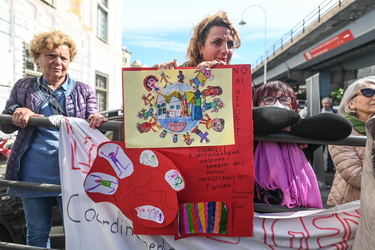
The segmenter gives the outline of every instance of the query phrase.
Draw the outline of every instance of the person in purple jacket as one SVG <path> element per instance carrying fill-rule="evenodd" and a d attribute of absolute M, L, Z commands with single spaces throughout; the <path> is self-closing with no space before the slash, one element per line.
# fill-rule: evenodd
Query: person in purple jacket
<path fill-rule="evenodd" d="M 46 116 L 59 115 L 89 119 L 91 128 L 97 128 L 107 119 L 98 113 L 97 103 L 95 93 L 89 85 L 72 79 L 67 72 L 70 65 L 77 53 L 76 44 L 71 37 L 59 31 L 52 31 L 36 34 L 30 44 L 30 53 L 42 72 L 42 76 L 31 78 L 24 78 L 17 81 L 12 89 L 10 96 L 6 103 L 3 114 L 11 114 L 13 124 L 0 124 L 0 130 L 6 133 L 12 133 L 19 130 L 7 164 L 6 179 L 29 182 L 55 184 L 60 186 L 58 151 L 59 129 L 54 127 L 27 126 L 31 116 Z M 49 247 L 49 234 L 52 222 L 52 209 L 56 198 L 62 215 L 62 201 L 60 193 L 16 188 L 9 188 L 8 193 L 22 198 L 26 221 L 27 230 L 26 243 L 33 246 L 44 247 Z"/>

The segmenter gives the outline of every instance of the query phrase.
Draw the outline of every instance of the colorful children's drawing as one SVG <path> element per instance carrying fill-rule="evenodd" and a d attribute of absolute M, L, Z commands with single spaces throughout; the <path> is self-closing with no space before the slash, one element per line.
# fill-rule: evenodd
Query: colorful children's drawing
<path fill-rule="evenodd" d="M 207 80 L 209 80 L 211 81 L 215 79 L 215 76 L 212 74 L 211 73 L 210 69 L 204 68 L 199 69 L 201 70 L 196 70 L 195 73 L 198 73 L 194 78 L 189 81 L 192 85 L 194 89 L 198 89 L 200 86 L 203 87 L 204 87 Z"/>
<path fill-rule="evenodd" d="M 179 73 L 177 77 L 179 83 L 184 83 L 185 76 L 184 75 L 182 70 L 179 70 Z"/>
<path fill-rule="evenodd" d="M 208 130 L 209 129 L 213 128 L 212 129 L 217 132 L 221 132 L 224 128 L 224 123 L 225 123 L 224 119 L 218 118 L 211 119 L 209 115 L 207 114 L 205 114 L 205 118 L 202 118 L 200 122 L 200 124 L 204 124 Z"/>
<path fill-rule="evenodd" d="M 226 234 L 228 225 L 227 226 L 228 216 L 228 210 L 224 202 L 200 202 L 198 203 L 186 203 L 181 205 L 180 224 L 180 230 L 183 234 L 202 233 L 224 235 Z M 199 223 L 192 223 L 196 221 Z"/>
<path fill-rule="evenodd" d="M 115 144 L 107 143 L 109 144 L 106 144 L 98 150 L 98 156 L 103 158 L 107 160 L 110 164 L 116 173 L 117 177 L 121 179 L 126 177 L 132 174 L 134 170 L 134 166 L 133 164 L 128 157 L 124 152 L 121 147 Z"/>
<path fill-rule="evenodd" d="M 208 88 L 204 89 L 202 92 L 203 97 L 207 97 L 209 96 L 214 97 L 222 94 L 223 92 L 222 88 L 219 86 L 208 86 Z"/>
<path fill-rule="evenodd" d="M 140 156 L 140 163 L 145 165 L 153 167 L 157 167 L 159 164 L 158 160 L 155 154 L 150 150 L 146 150 L 142 152 Z"/>
<path fill-rule="evenodd" d="M 153 118 L 154 116 L 154 111 L 153 107 L 151 107 L 147 110 L 144 108 L 142 108 L 142 110 L 138 112 L 138 113 L 137 117 L 146 120 L 150 117 Z"/>
<path fill-rule="evenodd" d="M 232 105 L 231 101 L 232 91 L 231 85 L 216 86 L 215 83 L 227 82 L 232 80 L 227 76 L 216 77 L 210 70 L 205 68 L 200 70 L 192 69 L 182 69 L 173 71 L 151 72 L 144 77 L 138 78 L 143 82 L 138 85 L 134 84 L 137 78 L 133 79 L 131 82 L 134 93 L 130 100 L 125 100 L 125 116 L 129 117 L 126 121 L 125 126 L 126 136 L 131 147 L 141 147 L 142 141 L 147 141 L 149 147 L 174 147 L 227 145 L 234 144 L 233 115 Z M 209 139 L 207 129 L 213 128 L 213 132 L 217 132 L 225 135 L 219 135 L 212 132 Z M 212 81 L 212 86 L 205 86 L 206 81 Z M 189 83 L 183 82 L 186 77 L 190 77 Z M 208 124 L 207 118 L 210 113 L 212 117 Z M 176 83 L 168 79 L 177 79 Z M 191 137 L 186 141 L 186 134 Z M 131 119 L 130 118 L 135 111 L 137 111 Z M 159 132 L 156 136 L 152 132 Z M 144 88 L 137 88 L 137 86 L 143 86 Z M 142 135 L 137 134 L 136 130 L 142 134 Z M 229 105 L 223 105 L 226 101 Z"/>
<path fill-rule="evenodd" d="M 137 215 L 140 219 L 153 221 L 160 224 L 164 221 L 164 216 L 162 210 L 156 207 L 149 205 L 143 205 L 145 206 L 136 207 Z"/>
<path fill-rule="evenodd" d="M 119 181 L 119 187 L 113 195 L 117 206 L 123 208 L 124 214 L 132 220 L 135 234 L 162 235 L 175 235 L 175 239 L 196 236 L 225 236 L 248 237 L 252 235 L 253 211 L 253 145 L 251 101 L 251 78 L 249 65 L 238 65 L 234 66 L 219 66 L 212 69 L 180 68 L 161 72 L 155 69 L 135 68 L 123 68 L 124 98 L 124 128 L 125 134 L 124 151 L 129 157 L 134 166 L 134 172 L 129 176 Z M 144 79 L 149 75 L 156 76 L 157 91 L 144 89 Z M 166 168 L 166 162 L 166 158 L 177 167 Z M 90 193 L 100 200 L 105 196 L 101 193 Z M 107 161 L 112 173 L 117 170 Z M 110 201 L 111 195 L 105 195 L 106 199 Z"/>
<path fill-rule="evenodd" d="M 178 208 L 177 193 L 185 188 L 185 181 L 181 173 L 175 165 L 168 158 L 157 152 L 152 150 L 134 149 L 125 149 L 123 143 L 119 142 L 106 142 L 98 146 L 98 156 L 95 160 L 93 165 L 85 180 L 84 186 L 86 193 L 93 201 L 98 202 L 106 201 L 112 203 L 120 209 L 127 217 L 133 221 L 135 228 L 139 226 L 151 228 L 173 228 L 172 222 L 176 219 Z"/>
<path fill-rule="evenodd" d="M 102 173 L 97 172 L 93 172 L 87 176 L 84 186 L 85 190 L 89 192 L 96 193 L 100 193 L 109 195 L 113 194 L 117 190 L 119 182 L 118 179 L 110 175 Z"/>
<path fill-rule="evenodd" d="M 145 133 L 150 131 L 151 129 L 154 132 L 158 131 L 156 129 L 162 128 L 161 127 L 158 123 L 155 117 L 153 117 L 149 122 L 145 122 L 141 123 L 142 124 L 137 123 L 137 128 L 140 133 Z"/>
<path fill-rule="evenodd" d="M 170 77 L 164 73 L 166 72 L 161 72 L 160 75 L 161 79 L 160 81 L 161 83 L 165 82 L 163 83 L 168 84 L 169 82 L 168 78 Z"/>
<path fill-rule="evenodd" d="M 159 80 L 156 76 L 152 75 L 148 75 L 150 76 L 145 77 L 143 82 L 145 89 L 149 92 L 154 91 L 154 92 L 159 90 L 159 87 L 156 86 L 156 84 Z"/>
<path fill-rule="evenodd" d="M 212 102 L 208 102 L 204 101 L 203 111 L 204 109 L 204 111 L 212 109 L 211 112 L 217 112 L 224 107 L 224 105 L 223 101 L 220 100 L 220 98 L 214 98 Z"/>
<path fill-rule="evenodd" d="M 165 175 L 165 179 L 170 185 L 174 190 L 179 191 L 183 189 L 185 187 L 183 179 L 179 172 L 175 170 L 169 170 Z"/>

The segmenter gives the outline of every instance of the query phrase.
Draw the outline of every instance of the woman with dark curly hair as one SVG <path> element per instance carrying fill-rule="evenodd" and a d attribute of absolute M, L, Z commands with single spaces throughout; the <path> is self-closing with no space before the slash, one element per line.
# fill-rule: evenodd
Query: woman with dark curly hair
<path fill-rule="evenodd" d="M 193 35 L 190 40 L 186 55 L 187 61 L 181 66 L 186 67 L 196 67 L 199 69 L 204 67 L 209 69 L 217 65 L 229 65 L 234 53 L 234 49 L 239 48 L 241 44 L 241 40 L 237 30 L 229 19 L 225 11 L 220 11 L 213 15 L 209 15 L 206 17 L 195 26 Z M 177 61 L 175 58 L 174 61 L 154 65 L 155 68 L 162 69 L 173 69 L 178 67 Z"/>

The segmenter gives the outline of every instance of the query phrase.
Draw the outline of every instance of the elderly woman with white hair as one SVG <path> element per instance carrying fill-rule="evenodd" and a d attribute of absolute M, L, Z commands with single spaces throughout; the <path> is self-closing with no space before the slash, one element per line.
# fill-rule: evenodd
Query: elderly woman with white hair
<path fill-rule="evenodd" d="M 328 199 L 327 203 L 332 206 L 335 206 L 360 199 L 361 183 L 363 165 L 365 156 L 364 151 L 365 147 L 329 145 L 329 150 L 336 168 L 336 171 L 333 183 Z M 365 124 L 371 117 L 375 115 L 375 76 L 370 76 L 357 80 L 347 88 L 341 101 L 339 108 L 339 114 L 349 120 L 353 126 L 352 135 L 360 135 L 365 136 L 366 134 Z"/>

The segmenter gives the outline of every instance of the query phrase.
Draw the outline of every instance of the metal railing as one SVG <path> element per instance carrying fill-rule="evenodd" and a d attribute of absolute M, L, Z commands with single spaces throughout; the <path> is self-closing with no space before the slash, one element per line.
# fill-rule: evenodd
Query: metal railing
<path fill-rule="evenodd" d="M 306 30 L 313 24 L 320 21 L 322 17 L 335 7 L 337 6 L 341 6 L 342 0 L 326 0 L 320 5 L 310 13 L 301 21 L 277 41 L 258 58 L 255 61 L 252 65 L 253 70 L 254 69 L 261 65 L 265 59 L 272 55 L 275 55 L 278 50 L 283 50 L 285 46 L 294 41 L 294 38 L 301 34 L 305 33 Z"/>
<path fill-rule="evenodd" d="M 304 137 L 293 136 L 287 133 L 279 133 L 277 134 L 268 135 L 266 136 L 254 135 L 254 140 L 259 141 L 266 141 L 287 142 L 302 143 L 324 145 L 344 145 L 359 146 L 364 147 L 366 142 L 366 136 L 354 136 L 352 135 L 342 140 L 332 141 L 317 140 L 302 138 Z M 19 188 L 57 192 L 61 192 L 61 186 L 57 185 L 35 183 L 16 181 L 4 180 L 0 180 L 0 185 L 3 186 Z M 101 124 L 103 125 L 97 129 L 103 130 L 118 131 L 121 135 L 122 131 L 123 121 L 108 121 Z M 54 126 L 47 118 L 43 117 L 31 117 L 29 122 L 29 126 Z M 0 115 L 0 124 L 12 124 L 12 115 Z"/>
<path fill-rule="evenodd" d="M 295 136 L 285 133 L 279 133 L 265 136 L 254 135 L 254 140 L 261 141 L 269 141 L 286 142 L 303 143 L 323 145 L 345 145 L 360 146 L 364 147 L 366 143 L 366 136 L 350 136 L 342 140 L 334 141 L 327 141 L 307 139 L 302 137 Z M 13 181 L 0 179 L 0 186 L 20 188 L 56 192 L 61 192 L 61 186 L 57 185 L 40 183 L 34 183 L 18 181 Z M 122 138 L 123 126 L 123 121 L 107 121 L 102 124 L 98 129 L 102 130 L 117 131 L 119 132 L 121 138 Z M 45 126 L 47 127 L 54 126 L 46 117 L 31 117 L 28 126 Z M 10 243 L 0 242 L 0 249 L 27 249 L 32 250 L 45 249 L 43 248 L 33 247 L 17 244 Z M 0 124 L 12 124 L 12 115 L 0 115 Z"/>
<path fill-rule="evenodd" d="M 48 248 L 38 247 L 30 246 L 26 245 L 16 244 L 14 243 L 0 242 L 0 249 L 3 250 L 13 250 L 17 249 L 18 250 L 45 250 Z M 47 250 L 58 250 L 60 249 L 55 249 L 51 248 Z"/>
<path fill-rule="evenodd" d="M 316 140 L 304 138 L 305 137 L 294 136 L 287 133 L 278 133 L 274 134 L 265 136 L 258 135 L 254 135 L 254 141 L 266 141 L 287 142 L 302 143 L 322 145 L 347 145 L 365 147 L 366 141 L 366 136 L 357 136 L 351 135 L 346 138 L 342 140 L 332 141 Z M 61 186 L 58 185 L 34 183 L 17 181 L 3 180 L 0 179 L 0 185 L 9 187 L 22 188 L 37 190 L 49 191 L 56 192 L 61 192 Z M 102 124 L 98 129 L 112 131 L 116 131 L 120 134 L 120 138 L 123 138 L 122 134 L 123 122 L 121 121 L 107 121 Z M 31 117 L 29 122 L 29 126 L 46 126 L 44 127 L 55 126 L 46 117 Z M 12 124 L 12 115 L 6 115 L 0 114 L 0 124 Z"/>
<path fill-rule="evenodd" d="M 291 135 L 287 133 L 278 133 L 274 134 L 265 136 L 258 135 L 254 135 L 254 140 L 259 141 L 266 141 L 287 142 L 302 143 L 322 145 L 347 145 L 364 147 L 366 142 L 366 136 L 356 136 L 352 135 L 342 140 L 333 141 L 315 140 Z M 25 182 L 5 180 L 0 180 L 0 185 L 10 187 L 31 189 L 34 190 L 38 190 L 56 192 L 61 192 L 61 186 L 57 185 L 49 184 L 45 184 Z M 122 135 L 122 131 L 123 121 L 107 121 L 102 124 L 98 129 L 102 130 L 117 131 Z M 49 127 L 54 126 L 47 118 L 43 117 L 31 117 L 29 122 L 29 126 L 42 126 Z M 12 115 L 0 115 L 0 124 L 12 124 Z"/>

